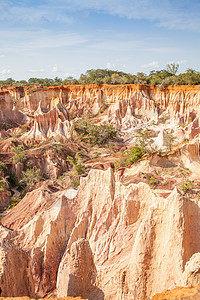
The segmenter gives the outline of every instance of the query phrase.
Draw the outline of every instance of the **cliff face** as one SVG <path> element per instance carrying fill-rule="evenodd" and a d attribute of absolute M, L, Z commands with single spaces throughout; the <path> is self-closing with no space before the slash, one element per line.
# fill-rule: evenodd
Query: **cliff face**
<path fill-rule="evenodd" d="M 68 169 L 68 155 L 74 157 L 74 165 L 83 163 L 84 177 L 80 177 L 80 185 L 77 189 L 63 187 L 59 181 L 44 180 L 37 185 L 11 210 L 2 217 L 1 222 L 7 229 L 1 231 L 4 239 L 2 243 L 2 253 L 9 256 L 10 250 L 13 246 L 13 255 L 20 251 L 24 264 L 29 266 L 28 271 L 24 267 L 14 285 L 12 295 L 17 296 L 18 286 L 26 284 L 27 280 L 31 281 L 29 289 L 22 291 L 31 297 L 34 289 L 37 297 L 45 297 L 54 291 L 59 297 L 78 296 L 92 300 L 138 300 L 151 299 L 155 294 L 177 286 L 199 285 L 200 245 L 199 239 L 200 229 L 200 214 L 199 135 L 200 131 L 199 122 L 200 89 L 196 86 L 167 87 L 163 89 L 151 86 L 135 85 L 114 86 L 104 85 L 81 86 L 0 88 L 1 111 L 0 120 L 6 124 L 13 120 L 15 129 L 2 130 L 1 134 L 4 139 L 0 141 L 0 157 L 16 174 L 19 181 L 23 170 L 35 166 L 50 178 L 56 179 Z M 92 152 L 97 145 L 84 144 L 73 132 L 73 122 L 84 117 L 93 124 L 112 124 L 117 130 L 120 138 L 116 149 L 98 148 L 101 153 L 94 157 Z M 114 168 L 114 162 L 123 157 L 120 149 L 125 150 L 138 142 L 138 132 L 145 130 L 145 140 L 140 141 L 152 151 L 128 168 Z M 19 145 L 25 150 L 25 160 L 14 165 L 11 160 L 14 154 L 11 149 Z M 10 200 L 10 195 L 4 185 L 1 189 L 2 197 L 2 209 Z M 5 290 L 4 295 L 10 295 L 4 281 L 0 281 L 0 290 Z M 183 184 L 192 184 L 195 179 L 193 188 L 185 191 Z M 3 242 L 8 239 L 8 254 L 5 254 Z M 13 261 L 4 273 L 8 276 Z M 12 194 L 18 193 L 12 186 Z M 15 270 L 9 274 L 14 278 Z M 69 179 L 71 174 L 62 175 Z M 84 162 L 79 162 L 80 154 Z M 1 172 L 6 172 L 1 165 Z"/>
<path fill-rule="evenodd" d="M 84 298 L 100 300 L 105 299 L 146 299 L 161 291 L 168 289 L 181 280 L 183 285 L 200 284 L 198 275 L 200 244 L 198 239 L 200 228 L 199 229 L 200 204 L 184 197 L 175 188 L 166 199 L 162 198 L 145 183 L 123 185 L 114 175 L 112 169 L 106 171 L 92 170 L 86 178 L 82 178 L 79 189 L 53 193 L 48 190 L 36 190 L 26 196 L 16 208 L 7 216 L 2 219 L 3 225 L 16 230 L 10 234 L 12 243 L 31 254 L 32 270 L 36 291 L 39 296 L 44 296 L 57 286 L 58 297 L 73 296 L 80 296 Z"/>
<path fill-rule="evenodd" d="M 38 119 L 40 114 L 44 115 L 53 109 L 58 101 L 64 105 L 72 117 L 92 114 L 94 115 L 108 107 L 106 120 L 123 128 L 129 128 L 137 123 L 141 120 L 145 121 L 150 120 L 157 122 L 159 116 L 164 113 L 169 116 L 172 122 L 177 123 L 185 124 L 199 116 L 200 92 L 199 86 L 182 86 L 168 87 L 161 89 L 160 88 L 146 85 L 127 85 L 121 86 L 97 85 L 75 86 L 50 87 L 16 88 L 1 88 L 1 96 L 2 112 L 4 112 L 6 102 L 6 112 L 1 116 L 9 118 L 11 111 L 15 113 L 17 119 L 19 106 L 22 111 L 33 114 L 37 111 Z M 42 118 L 48 118 L 47 115 Z M 38 120 L 39 124 L 42 121 Z"/>
<path fill-rule="evenodd" d="M 7 129 L 14 126 L 15 127 L 16 127 L 26 122 L 26 117 L 23 113 L 19 112 L 19 104 L 15 95 L 16 94 L 11 93 L 11 91 L 7 90 L 5 91 L 0 91 L 0 129 Z"/>

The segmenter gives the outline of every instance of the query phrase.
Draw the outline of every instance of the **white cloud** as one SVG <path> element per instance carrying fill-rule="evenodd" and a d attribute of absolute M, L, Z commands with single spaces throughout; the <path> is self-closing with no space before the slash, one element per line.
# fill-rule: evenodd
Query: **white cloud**
<path fill-rule="evenodd" d="M 186 64 L 188 61 L 184 59 L 182 60 L 177 61 L 177 62 L 179 65 Z"/>
<path fill-rule="evenodd" d="M 5 75 L 12 73 L 11 72 L 11 70 L 9 69 L 4 69 L 0 71 L 0 74 Z"/>
<path fill-rule="evenodd" d="M 143 47 L 144 42 L 142 41 L 137 40 L 131 35 L 133 34 L 129 35 L 123 36 L 125 35 L 120 36 L 118 33 L 118 35 L 114 35 L 111 37 L 105 37 L 102 39 L 96 39 L 91 42 L 90 48 L 101 50 L 113 51 L 117 52 L 124 51 L 126 48 L 126 51 L 133 51 L 133 50 L 141 48 L 142 45 Z"/>
<path fill-rule="evenodd" d="M 152 61 L 152 62 L 142 65 L 142 68 L 159 68 L 160 66 L 158 62 L 156 61 Z"/>
<path fill-rule="evenodd" d="M 36 70 L 33 69 L 31 70 L 29 70 L 28 73 L 34 73 L 32 74 L 37 73 L 35 74 L 39 73 L 43 73 L 46 71 L 43 69 L 34 69 Z"/>
<path fill-rule="evenodd" d="M 16 1 L 8 0 L 4 1 L 0 0 L 0 20 L 14 22 L 30 24 L 46 24 L 58 22 L 68 24 L 73 24 L 77 18 L 77 11 L 84 11 L 88 13 L 92 11 L 104 12 L 104 13 L 117 16 L 140 20 L 141 19 L 149 20 L 160 26 L 165 27 L 169 29 L 200 30 L 200 4 L 199 0 L 187 0 L 175 0 L 171 1 L 167 0 L 153 0 L 108 0 L 72 0 L 47 0 L 41 4 L 35 3 L 31 1 Z"/>
<path fill-rule="evenodd" d="M 191 0 L 175 0 L 171 1 L 167 0 L 162 0 L 162 2 L 159 0 L 140 0 L 142 1 L 134 0 L 100 0 L 96 1 L 92 0 L 73 0 L 73 2 L 70 0 L 52 0 L 49 2 L 53 5 L 59 4 L 63 7 L 73 10 L 92 10 L 101 11 L 112 15 L 116 15 L 127 18 L 132 19 L 144 19 L 149 20 L 154 22 L 158 25 L 171 29 L 195 30 L 200 31 L 200 4 L 199 0 L 193 0 L 191 4 Z"/>
<path fill-rule="evenodd" d="M 46 49 L 51 48 L 51 49 L 63 47 L 71 47 L 81 45 L 87 43 L 89 39 L 88 37 L 78 33 L 71 32 L 67 32 L 57 33 L 50 30 L 39 30 L 17 29 L 8 30 L 4 30 L 0 29 L 0 38 L 1 50 L 7 53 L 9 52 L 24 51 L 28 51 L 36 49 Z"/>
<path fill-rule="evenodd" d="M 53 65 L 52 71 L 53 73 L 57 73 L 58 71 L 58 66 L 56 64 L 54 67 Z"/>
<path fill-rule="evenodd" d="M 116 68 L 116 64 L 108 62 L 107 61 L 106 68 L 111 69 L 112 68 Z"/>
<path fill-rule="evenodd" d="M 159 47 L 155 48 L 145 48 L 144 51 L 149 52 L 165 53 L 170 53 L 179 52 L 180 50 L 180 48 L 172 47 Z"/>
<path fill-rule="evenodd" d="M 7 0 L 4 4 L 0 3 L 0 20 L 3 21 L 7 21 L 23 23 L 30 24 L 35 24 L 55 22 L 60 22 L 70 24 L 74 23 L 73 18 L 70 14 L 68 15 L 64 13 L 62 9 L 55 5 L 53 6 L 45 5 L 39 4 L 41 5 L 35 5 L 27 3 L 26 2 L 26 1 L 16 4 L 16 2 L 9 1 Z"/>

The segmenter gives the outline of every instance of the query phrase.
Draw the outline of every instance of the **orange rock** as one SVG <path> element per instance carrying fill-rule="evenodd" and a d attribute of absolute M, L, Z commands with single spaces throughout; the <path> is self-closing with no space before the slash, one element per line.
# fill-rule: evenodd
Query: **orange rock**
<path fill-rule="evenodd" d="M 185 300 L 199 300 L 200 298 L 200 287 L 187 287 L 189 288 L 183 287 L 178 287 L 170 291 L 168 290 L 156 295 L 151 298 L 151 300 L 176 300 L 180 299 Z"/>

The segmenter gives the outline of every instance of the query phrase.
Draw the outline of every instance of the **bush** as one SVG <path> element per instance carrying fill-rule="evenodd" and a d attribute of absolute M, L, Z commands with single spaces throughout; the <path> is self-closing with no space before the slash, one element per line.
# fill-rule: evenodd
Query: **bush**
<path fill-rule="evenodd" d="M 147 153 L 147 152 L 142 146 L 136 145 L 135 146 L 131 148 L 125 152 L 126 151 L 121 151 L 122 155 L 120 159 L 116 162 L 117 167 L 124 167 L 129 166 L 140 159 L 143 155 Z"/>
<path fill-rule="evenodd" d="M 57 145 L 53 145 L 53 147 L 55 150 L 57 154 L 62 154 L 63 146 L 64 145 L 58 144 Z"/>
<path fill-rule="evenodd" d="M 77 189 L 80 184 L 80 177 L 76 176 L 78 177 L 74 177 L 71 179 L 72 187 L 76 189 Z"/>
<path fill-rule="evenodd" d="M 153 186 L 155 186 L 157 183 L 156 178 L 153 176 L 152 175 L 149 181 L 149 184 Z"/>
<path fill-rule="evenodd" d="M 182 188 L 182 190 L 184 193 L 185 194 L 189 192 L 194 188 L 194 183 L 193 185 L 194 181 L 195 180 L 191 180 L 187 179 L 184 183 L 183 181 Z"/>
<path fill-rule="evenodd" d="M 18 196 L 14 196 L 10 198 L 12 199 L 11 200 L 10 204 L 7 209 L 12 209 L 13 208 L 20 202 L 21 198 Z"/>
<path fill-rule="evenodd" d="M 25 158 L 26 154 L 22 146 L 20 144 L 19 146 L 15 146 L 10 150 L 14 153 L 14 157 L 13 155 L 12 159 L 14 163 L 23 162 L 25 161 Z"/>
<path fill-rule="evenodd" d="M 33 168 L 30 167 L 25 170 L 27 171 L 23 171 L 22 174 L 22 178 L 20 182 L 26 186 L 28 190 L 32 188 L 36 183 L 40 182 L 43 178 L 42 174 L 40 169 L 38 169 L 34 166 Z"/>
<path fill-rule="evenodd" d="M 85 171 L 85 167 L 84 167 L 82 159 L 79 153 L 77 153 L 74 158 L 70 156 L 67 157 L 67 161 L 73 166 L 72 171 L 74 175 L 82 175 Z"/>
<path fill-rule="evenodd" d="M 4 191 L 7 190 L 9 185 L 8 180 L 8 176 L 4 177 L 1 177 L 0 182 L 0 191 Z"/>
<path fill-rule="evenodd" d="M 0 161 L 0 173 L 6 170 L 7 168 L 6 164 L 4 162 Z"/>
<path fill-rule="evenodd" d="M 16 174 L 14 172 L 10 172 L 9 175 L 8 180 L 12 187 L 13 186 L 18 185 L 19 182 L 18 181 Z"/>
<path fill-rule="evenodd" d="M 90 140 L 89 141 L 91 145 L 97 144 L 98 146 L 102 146 L 109 142 L 109 141 L 117 136 L 117 132 L 113 126 L 111 125 L 99 125 L 99 126 L 92 124 L 89 123 L 85 120 L 78 120 L 74 125 L 74 129 L 80 136 L 82 140 L 85 137 L 86 140 Z"/>

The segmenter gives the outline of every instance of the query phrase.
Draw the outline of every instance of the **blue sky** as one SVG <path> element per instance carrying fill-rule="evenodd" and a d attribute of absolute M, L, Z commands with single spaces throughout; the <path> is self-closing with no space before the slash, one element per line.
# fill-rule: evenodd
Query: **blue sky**
<path fill-rule="evenodd" d="M 0 0 L 0 79 L 11 77 L 17 80 L 33 77 L 66 78 L 68 76 L 78 77 L 87 70 L 93 68 L 106 68 L 128 72 L 135 74 L 141 71 L 147 73 L 151 70 L 163 69 L 167 63 L 175 62 L 180 64 L 180 73 L 190 67 L 200 71 L 200 61 L 199 57 L 200 47 L 200 0 L 94 0 Z"/>

